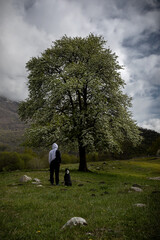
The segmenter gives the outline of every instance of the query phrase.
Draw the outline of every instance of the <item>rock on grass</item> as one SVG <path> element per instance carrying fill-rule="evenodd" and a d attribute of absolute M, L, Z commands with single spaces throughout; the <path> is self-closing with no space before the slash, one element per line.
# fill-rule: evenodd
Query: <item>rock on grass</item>
<path fill-rule="evenodd" d="M 130 189 L 136 192 L 143 192 L 143 190 L 142 189 L 138 187 L 133 187 L 133 185 Z"/>
<path fill-rule="evenodd" d="M 32 178 L 26 175 L 24 175 L 20 178 L 20 182 L 27 182 L 32 180 Z"/>
<path fill-rule="evenodd" d="M 80 225 L 87 225 L 87 224 L 86 220 L 80 217 L 74 217 L 72 218 L 68 221 L 67 222 L 62 228 L 63 229 L 67 227 L 70 227 Z"/>

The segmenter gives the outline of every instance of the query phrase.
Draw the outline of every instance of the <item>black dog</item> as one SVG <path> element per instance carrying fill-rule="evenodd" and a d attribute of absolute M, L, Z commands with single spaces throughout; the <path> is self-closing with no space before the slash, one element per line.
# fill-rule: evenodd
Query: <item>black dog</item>
<path fill-rule="evenodd" d="M 66 186 L 72 186 L 72 184 L 69 170 L 67 167 L 65 170 L 64 181 Z"/>

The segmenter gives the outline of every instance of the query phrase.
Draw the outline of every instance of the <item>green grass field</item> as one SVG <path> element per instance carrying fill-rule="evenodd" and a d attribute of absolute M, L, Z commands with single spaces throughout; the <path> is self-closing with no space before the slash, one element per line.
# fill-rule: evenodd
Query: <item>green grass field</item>
<path fill-rule="evenodd" d="M 77 172 L 78 164 L 65 165 L 61 164 L 60 177 L 60 186 L 50 186 L 48 169 L 40 171 L 24 171 L 4 172 L 0 173 L 0 194 L 1 198 L 0 207 L 0 239 L 13 240 L 18 240 L 22 239 L 29 240 L 70 240 L 74 239 L 93 240 L 105 239 L 134 240 L 156 240 L 160 239 L 160 181 L 147 179 L 150 177 L 160 176 L 160 159 L 153 159 L 143 159 L 120 161 L 108 161 L 104 162 L 88 163 L 88 168 L 92 171 L 87 173 Z M 87 226 L 78 226 L 61 230 L 62 226 L 71 218 L 75 216 L 85 218 L 88 224 Z M 19 179 L 25 174 L 33 178 L 39 178 L 42 183 L 42 187 L 38 187 L 30 182 L 20 184 Z M 64 187 L 63 182 L 64 171 L 66 167 L 69 167 L 73 184 L 73 187 Z M 130 191 L 132 184 L 138 184 L 144 192 L 138 192 Z M 142 203 L 146 205 L 145 207 L 138 207 L 134 205 L 138 203 Z"/>

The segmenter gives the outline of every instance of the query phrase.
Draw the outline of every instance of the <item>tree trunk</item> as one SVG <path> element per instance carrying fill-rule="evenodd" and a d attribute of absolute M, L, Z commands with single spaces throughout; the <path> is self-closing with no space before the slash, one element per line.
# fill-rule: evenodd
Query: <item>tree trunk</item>
<path fill-rule="evenodd" d="M 79 148 L 79 154 L 80 160 L 79 167 L 79 171 L 83 171 L 84 172 L 88 171 L 87 167 L 86 158 L 86 151 L 85 147 L 80 145 Z"/>

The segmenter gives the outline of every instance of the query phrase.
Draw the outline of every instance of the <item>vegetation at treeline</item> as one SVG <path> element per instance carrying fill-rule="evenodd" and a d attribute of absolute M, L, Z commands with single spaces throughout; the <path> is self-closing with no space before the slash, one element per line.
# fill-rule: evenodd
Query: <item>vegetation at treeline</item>
<path fill-rule="evenodd" d="M 43 239 L 52 240 L 82 240 L 86 239 L 99 240 L 152 240 L 158 240 L 160 235 L 159 221 L 160 211 L 160 181 L 148 179 L 152 177 L 160 176 L 160 159 L 158 159 L 153 158 L 144 158 L 127 161 L 112 161 L 88 163 L 88 168 L 92 171 L 85 173 L 78 171 L 78 164 L 73 164 L 61 165 L 60 176 L 60 186 L 50 186 L 49 180 L 49 171 L 24 171 L 0 172 L 0 193 L 1 197 L 0 206 L 0 239 L 7 240 L 23 239 L 24 240 L 45 240 Z M 71 218 L 75 216 L 85 218 L 89 225 L 81 227 L 77 226 L 70 229 L 61 230 L 62 226 Z M 37 178 L 41 180 L 41 188 L 31 182 L 24 183 L 20 183 L 19 180 L 25 173 L 33 179 Z M 66 187 L 63 185 L 64 173 L 66 166 L 70 169 L 71 178 L 73 183 L 72 187 Z M 144 192 L 134 192 L 130 187 L 137 186 L 141 188 Z M 138 202 L 145 205 L 141 207 L 137 207 Z"/>
<path fill-rule="evenodd" d="M 0 117 L 0 171 L 4 171 L 18 169 L 22 168 L 27 169 L 39 169 L 48 167 L 48 155 L 49 147 L 46 151 L 39 148 L 36 151 L 32 149 L 25 148 L 21 145 L 23 141 L 22 135 L 24 127 L 18 118 L 17 112 L 18 104 L 19 103 L 8 100 L 5 98 L 0 97 L 0 106 L 1 110 Z M 105 148 L 103 152 L 97 152 L 93 151 L 87 154 L 87 162 L 104 161 L 111 159 L 128 159 L 139 156 L 145 156 L 149 155 L 155 157 L 157 152 L 160 147 L 160 134 L 154 131 L 141 128 L 140 130 L 143 140 L 141 144 L 136 149 L 131 145 L 124 145 L 123 153 L 119 154 L 115 152 L 114 154 L 110 152 L 105 151 Z M 74 153 L 70 151 L 72 150 L 64 146 L 60 145 L 60 149 L 62 153 L 62 159 L 63 163 L 74 163 L 79 161 L 78 156 L 78 152 Z"/>
<path fill-rule="evenodd" d="M 117 159 L 121 160 L 122 159 L 129 159 L 137 157 L 155 156 L 159 156 L 160 154 L 158 151 L 160 148 L 160 134 L 154 131 L 141 128 L 140 130 L 142 135 L 143 139 L 142 143 L 137 147 L 133 147 L 132 145 L 124 145 L 123 153 L 116 153 L 104 151 L 102 152 L 96 152 L 94 151 L 87 154 L 86 158 L 87 162 L 108 161 L 112 159 L 116 160 Z M 49 167 L 48 162 L 48 154 L 49 148 L 47 151 L 42 149 L 35 150 L 28 148 L 23 149 L 21 145 L 19 152 L 10 151 L 8 145 L 0 145 L 0 171 L 6 171 L 20 169 L 43 169 Z M 63 150 L 63 146 L 59 146 L 62 153 L 62 164 L 74 163 L 78 163 L 79 161 L 78 153 L 70 151 L 68 152 Z"/>

